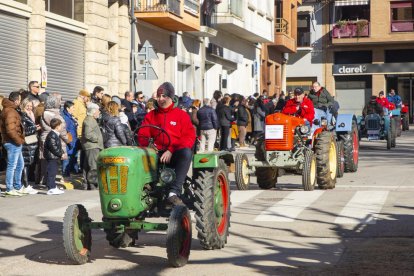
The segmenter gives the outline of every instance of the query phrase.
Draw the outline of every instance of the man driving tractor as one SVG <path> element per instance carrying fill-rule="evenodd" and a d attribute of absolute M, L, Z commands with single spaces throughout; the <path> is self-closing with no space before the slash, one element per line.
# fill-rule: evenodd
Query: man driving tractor
<path fill-rule="evenodd" d="M 157 129 L 151 128 L 141 128 L 138 132 L 138 139 L 139 145 L 145 147 L 149 145 L 150 139 L 142 139 L 142 137 L 149 137 L 154 139 L 153 144 L 160 152 L 160 162 L 175 170 L 176 177 L 169 187 L 169 192 L 167 200 L 167 204 L 172 205 L 185 205 L 179 197 L 182 192 L 182 187 L 190 167 L 192 159 L 192 148 L 195 142 L 196 136 L 195 131 L 188 114 L 176 106 L 178 100 L 175 96 L 175 90 L 173 86 L 170 82 L 164 82 L 157 90 L 157 98 L 155 104 L 155 109 L 149 112 L 145 117 L 142 126 L 149 125 L 156 126 L 166 131 L 170 137 L 170 143 L 167 149 L 168 140 L 167 136 Z"/>
<path fill-rule="evenodd" d="M 370 114 L 378 114 L 381 116 L 385 115 L 384 114 L 384 112 L 383 108 L 380 103 L 377 102 L 377 98 L 374 94 L 373 96 L 371 96 L 370 100 L 366 106 L 364 108 L 362 112 L 363 117 L 365 117 Z"/>
<path fill-rule="evenodd" d="M 321 86 L 319 82 L 315 82 L 312 84 L 312 88 L 308 96 L 311 101 L 312 101 L 315 108 L 321 109 L 327 112 L 328 108 L 336 106 L 335 105 L 334 99 L 330 94 L 325 88 Z M 334 113 L 338 112 L 334 109 Z"/>
<path fill-rule="evenodd" d="M 306 97 L 302 88 L 296 88 L 294 91 L 294 95 L 293 99 L 288 100 L 284 108 L 283 107 L 282 113 L 288 115 L 296 115 L 305 119 L 305 123 L 310 125 L 311 127 L 315 115 L 314 106 L 311 100 Z"/>

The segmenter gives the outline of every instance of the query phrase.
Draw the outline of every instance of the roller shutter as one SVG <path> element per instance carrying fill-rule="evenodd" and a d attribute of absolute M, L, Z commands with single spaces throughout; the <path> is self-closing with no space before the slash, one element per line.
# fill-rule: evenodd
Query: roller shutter
<path fill-rule="evenodd" d="M 27 31 L 28 27 L 28 22 L 26 18 L 15 16 L 1 11 L 0 14 L 0 95 L 8 95 L 11 91 L 20 89 L 21 88 L 27 89 L 28 79 L 27 80 L 28 72 L 28 35 Z"/>
<path fill-rule="evenodd" d="M 51 92 L 56 92 L 61 93 L 64 100 L 71 100 L 75 99 L 78 93 L 84 86 L 84 35 L 50 25 L 46 25 L 46 63 L 48 75 L 48 86 L 46 91 Z"/>

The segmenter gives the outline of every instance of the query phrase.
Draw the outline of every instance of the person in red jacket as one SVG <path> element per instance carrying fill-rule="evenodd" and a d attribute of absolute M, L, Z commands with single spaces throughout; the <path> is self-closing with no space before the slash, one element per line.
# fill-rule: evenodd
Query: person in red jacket
<path fill-rule="evenodd" d="M 314 106 L 311 100 L 306 97 L 302 88 L 296 88 L 294 91 L 294 95 L 293 99 L 288 100 L 285 106 L 282 111 L 283 114 L 299 116 L 309 123 L 311 126 L 315 115 Z"/>
<path fill-rule="evenodd" d="M 170 145 L 166 148 L 168 141 L 167 137 L 154 128 L 142 128 L 139 130 L 138 137 L 150 137 L 154 139 L 154 145 L 159 149 L 165 148 L 165 151 L 160 151 L 160 162 L 175 170 L 176 176 L 175 180 L 171 183 L 167 203 L 174 205 L 183 205 L 182 201 L 179 197 L 182 191 L 182 187 L 188 172 L 192 159 L 192 150 L 196 137 L 195 131 L 188 113 L 174 106 L 178 100 L 175 96 L 175 91 L 173 85 L 168 82 L 164 82 L 157 90 L 157 99 L 155 104 L 156 108 L 148 113 L 145 117 L 141 126 L 150 125 L 155 125 L 165 130 L 170 135 Z M 139 146 L 148 146 L 150 140 L 138 138 Z"/>
<path fill-rule="evenodd" d="M 382 107 L 387 109 L 389 110 L 393 110 L 395 108 L 394 104 L 390 103 L 386 97 L 383 91 L 381 91 L 380 90 L 379 95 L 376 100 Z"/>

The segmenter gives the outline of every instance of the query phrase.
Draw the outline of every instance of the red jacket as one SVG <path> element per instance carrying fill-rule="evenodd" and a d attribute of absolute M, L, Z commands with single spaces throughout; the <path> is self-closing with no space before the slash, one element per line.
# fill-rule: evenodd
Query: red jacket
<path fill-rule="evenodd" d="M 298 115 L 298 116 L 303 118 L 310 122 L 311 126 L 314 119 L 315 114 L 313 102 L 305 96 L 302 103 L 298 103 L 295 99 L 292 99 L 288 100 L 285 106 L 282 111 L 283 114 L 292 115 Z M 295 109 L 299 104 L 300 106 L 299 110 Z"/>
<path fill-rule="evenodd" d="M 383 107 L 389 109 L 389 110 L 393 110 L 395 106 L 391 103 L 390 103 L 386 97 L 383 98 L 377 97 L 376 101 Z"/>
<path fill-rule="evenodd" d="M 171 141 L 168 150 L 172 153 L 177 150 L 184 148 L 192 148 L 195 142 L 196 136 L 195 130 L 192 124 L 190 117 L 188 113 L 178 108 L 174 108 L 174 104 L 164 109 L 159 107 L 156 109 L 149 112 L 144 118 L 144 120 L 141 126 L 148 125 L 155 125 L 165 130 L 169 134 Z M 156 137 L 155 144 L 160 147 L 165 147 L 169 141 L 166 135 L 160 134 L 160 131 L 153 128 L 141 128 L 138 134 L 142 137 Z M 139 142 L 140 146 L 148 146 L 148 140 L 141 138 Z"/>

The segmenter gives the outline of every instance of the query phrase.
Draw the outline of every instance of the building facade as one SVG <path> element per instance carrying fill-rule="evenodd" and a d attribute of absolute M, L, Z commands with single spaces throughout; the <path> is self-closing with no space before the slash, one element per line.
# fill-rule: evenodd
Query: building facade
<path fill-rule="evenodd" d="M 261 64 L 262 71 L 261 76 L 261 86 L 263 90 L 266 89 L 269 95 L 278 94 L 287 90 L 287 64 L 290 55 L 297 52 L 297 29 L 297 9 L 301 1 L 293 0 L 275 0 L 274 3 L 275 17 L 274 26 L 275 38 L 272 43 L 266 43 L 262 45 Z"/>
<path fill-rule="evenodd" d="M 320 1 L 310 0 L 303 0 L 301 5 L 297 8 L 297 52 L 290 54 L 287 63 L 287 86 L 286 90 L 291 91 L 300 86 L 305 91 L 309 91 L 313 82 L 317 81 L 321 83 L 322 86 L 325 86 L 323 57 L 324 49 L 322 41 L 323 24 L 322 20 L 323 16 L 323 8 L 324 4 Z"/>
<path fill-rule="evenodd" d="M 0 35 L 2 39 L 0 43 L 0 93 L 7 94 L 14 90 L 22 88 L 27 89 L 28 82 L 34 80 L 41 82 L 42 76 L 47 82 L 42 86 L 42 91 L 57 92 L 62 93 L 64 100 L 73 100 L 81 88 L 91 90 L 97 85 L 104 87 L 105 91 L 115 95 L 124 93 L 129 87 L 130 31 L 130 27 L 128 11 L 128 1 L 80 0 L 0 0 Z"/>
<path fill-rule="evenodd" d="M 249 95 L 259 91 L 260 87 L 260 43 L 273 41 L 273 30 L 274 12 L 272 0 L 260 1 L 244 0 L 240 1 L 230 0 L 217 1 L 213 0 L 196 1 L 190 0 L 183 1 L 173 0 L 168 2 L 162 1 L 148 1 L 136 0 L 137 5 L 135 14 L 138 19 L 137 25 L 138 43 L 136 68 L 137 72 L 137 90 L 141 90 L 147 95 L 151 95 L 162 82 L 169 81 L 175 85 L 177 96 L 188 91 L 193 98 L 212 97 L 214 90 L 221 90 L 225 93 L 237 93 L 245 95 Z"/>
<path fill-rule="evenodd" d="M 395 89 L 405 103 L 410 104 L 410 114 L 413 114 L 413 92 L 414 52 L 413 1 L 377 1 L 373 0 L 357 1 L 332 1 L 325 6 L 324 13 L 326 20 L 326 37 L 330 38 L 327 44 L 325 71 L 326 69 L 326 85 L 329 90 L 334 92 L 341 104 L 341 108 L 359 114 L 370 95 L 377 95 L 381 91 L 389 92 L 391 88 Z"/>

